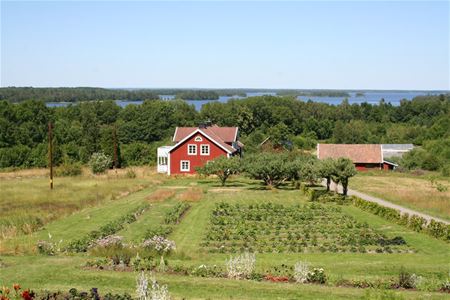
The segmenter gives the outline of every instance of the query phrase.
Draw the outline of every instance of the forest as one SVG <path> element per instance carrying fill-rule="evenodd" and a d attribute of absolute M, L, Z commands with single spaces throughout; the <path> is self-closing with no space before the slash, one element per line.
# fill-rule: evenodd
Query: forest
<path fill-rule="evenodd" d="M 217 100 L 221 96 L 227 96 L 231 97 L 235 96 L 246 97 L 248 93 L 265 93 L 274 94 L 282 96 L 317 96 L 340 97 L 350 97 L 349 93 L 345 91 L 331 90 L 307 90 L 285 89 L 173 89 L 169 88 L 163 89 L 112 89 L 89 87 L 38 88 L 30 87 L 5 87 L 0 89 L 0 100 L 5 100 L 16 103 L 28 100 L 37 100 L 47 102 L 77 102 L 103 100 L 126 100 L 130 101 L 141 100 L 151 100 L 160 99 L 159 95 L 174 95 L 176 99 L 193 100 Z"/>
<path fill-rule="evenodd" d="M 207 120 L 222 126 L 239 126 L 241 140 L 245 145 L 245 154 L 261 151 L 260 143 L 269 137 L 270 148 L 291 151 L 309 151 L 316 147 L 317 142 L 348 143 L 411 143 L 420 146 L 403 158 L 401 166 L 407 169 L 439 170 L 446 174 L 450 171 L 450 94 L 436 96 L 419 96 L 410 101 L 405 100 L 397 107 L 381 100 L 376 106 L 367 103 L 350 105 L 345 99 L 340 105 L 299 101 L 291 96 L 262 96 L 231 100 L 226 103 L 214 102 L 204 104 L 200 112 L 182 100 L 163 101 L 159 100 L 145 100 L 142 105 L 129 105 L 123 108 L 111 100 L 82 102 L 64 107 L 48 108 L 42 100 L 28 100 L 19 102 L 0 100 L 0 168 L 33 167 L 45 167 L 47 163 L 47 134 L 48 122 L 52 122 L 54 127 L 55 164 L 86 163 L 93 153 L 100 151 L 112 156 L 114 135 L 118 138 L 120 164 L 125 165 L 155 164 L 156 147 L 170 143 L 176 126 L 195 126 Z"/>

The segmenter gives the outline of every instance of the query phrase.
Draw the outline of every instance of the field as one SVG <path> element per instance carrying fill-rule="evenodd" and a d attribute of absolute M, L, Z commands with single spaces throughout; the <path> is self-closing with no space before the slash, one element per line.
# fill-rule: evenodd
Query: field
<path fill-rule="evenodd" d="M 126 269 L 122 270 L 87 268 L 86 263 L 101 259 L 99 252 L 57 253 L 53 256 L 38 254 L 35 246 L 39 240 L 53 241 L 62 248 L 111 226 L 111 222 L 119 220 L 126 214 L 144 205 L 150 205 L 141 214 L 120 224 L 115 234 L 122 236 L 125 242 L 137 245 L 156 232 L 176 242 L 176 251 L 166 256 L 170 272 L 154 271 L 159 281 L 166 284 L 175 299 L 328 299 L 424 299 L 445 299 L 448 295 L 437 291 L 439 284 L 446 279 L 450 270 L 450 244 L 427 235 L 415 232 L 349 205 L 339 205 L 332 203 L 311 203 L 298 191 L 287 185 L 275 190 L 266 190 L 257 182 L 240 177 L 233 178 L 227 187 L 220 187 L 214 179 L 182 178 L 163 178 L 156 175 L 148 174 L 134 179 L 124 179 L 131 186 L 146 186 L 127 195 L 112 199 L 108 196 L 98 203 L 92 203 L 48 222 L 42 229 L 27 235 L 21 234 L 1 239 L 0 286 L 18 282 L 35 290 L 68 290 L 73 287 L 86 290 L 96 286 L 102 292 L 127 292 L 134 295 L 136 272 Z M 328 278 L 327 284 L 297 284 L 293 282 L 272 282 L 268 280 L 234 280 L 212 275 L 212 271 L 200 275 L 198 269 L 225 271 L 225 260 L 245 250 L 256 252 L 256 273 L 281 278 L 290 272 L 297 261 L 307 261 L 311 266 L 324 269 Z M 350 282 L 362 285 L 369 283 L 386 284 L 397 280 L 401 267 L 423 278 L 415 291 L 398 289 L 362 288 L 349 287 Z M 75 179 L 67 177 L 67 188 L 76 190 L 78 182 L 101 180 L 84 176 Z M 37 190 L 35 196 L 45 198 L 48 192 Z M 23 182 L 24 178 L 8 180 L 16 185 Z M 124 185 L 115 192 L 127 191 L 130 186 Z M 117 181 L 108 181 L 110 189 Z M 31 181 L 44 178 L 26 178 Z M 9 216 L 1 212 L 2 219 Z"/>
<path fill-rule="evenodd" d="M 450 182 L 448 177 L 442 177 L 434 176 L 437 178 L 435 183 L 431 183 L 430 178 L 432 178 L 433 174 L 418 175 L 397 173 L 395 172 L 372 171 L 370 172 L 361 172 L 355 177 L 350 180 L 350 187 L 361 192 L 381 198 L 406 207 L 420 211 L 450 221 Z M 437 187 L 439 185 L 447 189 L 443 191 L 439 191 Z"/>
<path fill-rule="evenodd" d="M 134 191 L 149 187 L 152 183 L 149 179 L 150 170 L 141 168 L 135 170 L 139 175 L 136 179 L 127 178 L 124 170 L 116 174 L 113 170 L 102 176 L 92 177 L 88 175 L 76 177 L 58 177 L 54 179 L 54 190 L 49 190 L 49 182 L 46 170 L 26 170 L 8 173 L 0 173 L 0 236 L 3 238 L 23 233 L 30 233 L 36 228 L 56 219 L 89 206 L 99 205 L 105 201 L 117 199 L 125 196 Z"/>

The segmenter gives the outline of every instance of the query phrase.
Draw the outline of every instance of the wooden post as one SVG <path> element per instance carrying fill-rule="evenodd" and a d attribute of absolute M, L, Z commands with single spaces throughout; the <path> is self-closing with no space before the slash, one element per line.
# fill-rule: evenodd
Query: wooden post
<path fill-rule="evenodd" d="M 48 124 L 48 131 L 49 149 L 49 159 L 50 177 L 50 189 L 53 189 L 53 144 L 52 140 L 53 140 L 52 124 L 50 121 Z"/>
<path fill-rule="evenodd" d="M 117 141 L 117 137 L 116 126 L 114 123 L 113 132 L 113 138 L 114 156 L 114 168 L 117 174 L 118 162 L 118 151 L 117 146 L 118 148 Z"/>

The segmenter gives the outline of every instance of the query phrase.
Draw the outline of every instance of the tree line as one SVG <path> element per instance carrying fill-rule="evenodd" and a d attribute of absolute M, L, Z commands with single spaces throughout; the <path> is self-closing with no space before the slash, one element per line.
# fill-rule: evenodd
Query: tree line
<path fill-rule="evenodd" d="M 196 169 L 199 174 L 208 176 L 212 175 L 216 175 L 223 187 L 226 183 L 227 179 L 232 175 L 242 173 L 253 179 L 261 180 L 264 185 L 277 188 L 280 186 L 289 182 L 299 185 L 301 181 L 305 182 L 312 186 L 319 184 L 323 178 L 326 182 L 327 191 L 330 191 L 330 187 L 331 181 L 342 185 L 344 195 L 347 195 L 349 179 L 356 174 L 356 169 L 352 161 L 346 158 L 318 160 L 316 157 L 306 153 L 272 152 L 262 152 L 264 153 L 254 154 L 242 160 L 237 157 L 228 158 L 221 156 Z"/>
<path fill-rule="evenodd" d="M 404 164 L 405 168 L 442 169 L 450 165 L 450 95 L 416 97 L 411 101 L 402 101 L 398 107 L 382 101 L 376 105 L 366 104 L 349 104 L 347 100 L 336 106 L 323 103 L 298 101 L 295 97 L 263 96 L 231 100 L 226 103 L 213 102 L 205 104 L 198 113 L 193 106 L 181 100 L 164 101 L 156 100 L 145 100 L 142 105 L 129 105 L 123 108 L 109 100 L 83 102 L 66 107 L 48 108 L 42 101 L 30 100 L 14 104 L 10 101 L 0 101 L 0 168 L 13 167 L 44 167 L 47 163 L 47 126 L 50 121 L 54 124 L 55 163 L 74 162 L 86 163 L 92 154 L 100 151 L 112 156 L 113 150 L 113 133 L 116 132 L 120 163 L 127 165 L 149 164 L 155 162 L 156 146 L 170 143 L 176 126 L 195 126 L 207 119 L 221 126 L 239 126 L 241 140 L 245 145 L 245 155 L 261 151 L 266 147 L 279 150 L 314 149 L 318 141 L 338 143 L 411 143 L 422 146 L 410 154 Z"/>

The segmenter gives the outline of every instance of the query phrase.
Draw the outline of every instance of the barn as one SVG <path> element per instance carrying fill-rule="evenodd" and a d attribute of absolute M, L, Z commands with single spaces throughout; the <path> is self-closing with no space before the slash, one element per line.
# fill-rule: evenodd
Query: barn
<path fill-rule="evenodd" d="M 229 157 L 242 154 L 243 144 L 239 142 L 239 131 L 238 127 L 220 127 L 216 125 L 206 124 L 202 124 L 197 127 L 176 127 L 173 139 L 174 146 L 165 146 L 157 148 L 157 169 L 159 173 L 165 173 L 169 175 L 182 174 L 195 174 L 195 169 L 216 158 L 222 155 Z"/>
<path fill-rule="evenodd" d="M 317 144 L 317 156 L 319 159 L 332 158 L 336 159 L 342 157 L 349 158 L 354 163 L 357 170 L 379 169 L 388 170 L 395 169 L 398 165 L 387 160 L 384 156 L 383 145 L 377 144 Z"/>

